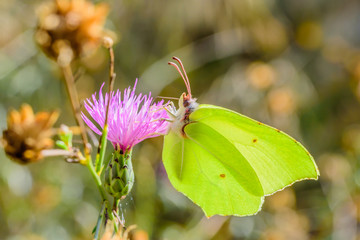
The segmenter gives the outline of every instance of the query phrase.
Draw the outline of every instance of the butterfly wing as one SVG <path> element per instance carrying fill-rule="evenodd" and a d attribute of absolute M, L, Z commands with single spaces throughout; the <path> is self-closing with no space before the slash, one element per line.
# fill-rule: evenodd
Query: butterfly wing
<path fill-rule="evenodd" d="M 164 139 L 163 158 L 164 165 L 171 183 L 177 190 L 183 193 L 195 203 L 199 205 L 208 217 L 216 214 L 223 215 L 235 215 L 240 216 L 256 214 L 260 209 L 263 202 L 263 191 L 259 180 L 255 172 L 250 165 L 233 144 L 220 134 L 204 124 L 200 123 L 191 123 L 184 128 L 189 137 L 183 137 L 174 132 L 170 132 Z"/>
<path fill-rule="evenodd" d="M 286 187 L 298 181 L 306 179 L 318 179 L 319 172 L 313 158 L 305 148 L 297 141 L 283 132 L 235 112 L 224 108 L 205 104 L 199 106 L 199 108 L 190 115 L 190 121 L 203 124 L 214 131 L 220 134 L 232 144 L 240 152 L 255 171 L 260 181 L 265 195 L 269 195 Z M 194 130 L 190 129 L 186 125 L 185 132 L 191 135 Z M 231 161 L 236 161 L 234 157 Z"/>

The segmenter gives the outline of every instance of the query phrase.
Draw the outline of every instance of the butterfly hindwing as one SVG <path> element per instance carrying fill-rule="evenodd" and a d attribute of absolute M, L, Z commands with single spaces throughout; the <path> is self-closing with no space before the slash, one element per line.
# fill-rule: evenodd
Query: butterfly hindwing
<path fill-rule="evenodd" d="M 185 131 L 189 136 L 185 138 L 171 131 L 164 139 L 163 162 L 170 180 L 174 187 L 179 191 L 183 193 L 202 208 L 208 217 L 216 214 L 225 215 L 235 215 L 240 216 L 256 214 L 260 210 L 263 200 L 263 191 L 259 180 L 255 172 L 236 148 L 221 135 L 204 124 L 198 123 L 191 123 L 185 127 Z"/>
<path fill-rule="evenodd" d="M 227 109 L 215 106 L 202 104 L 190 116 L 190 121 L 201 123 L 207 126 L 222 135 L 238 149 L 255 171 L 261 183 L 265 195 L 269 195 L 290 185 L 297 181 L 308 179 L 317 179 L 319 174 L 317 167 L 312 157 L 306 149 L 298 142 L 283 132 L 235 112 Z"/>

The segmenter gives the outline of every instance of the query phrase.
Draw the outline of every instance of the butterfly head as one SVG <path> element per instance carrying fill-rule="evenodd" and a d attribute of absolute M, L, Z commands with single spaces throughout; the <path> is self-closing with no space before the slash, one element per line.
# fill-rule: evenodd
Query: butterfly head
<path fill-rule="evenodd" d="M 184 127 L 190 123 L 191 123 L 190 116 L 190 114 L 196 110 L 199 105 L 196 101 L 196 98 L 192 98 L 191 92 L 190 83 L 183 65 L 180 59 L 176 57 L 173 57 L 174 60 L 178 62 L 181 68 L 181 71 L 177 64 L 173 62 L 169 62 L 168 64 L 174 66 L 177 70 L 181 76 L 184 81 L 185 85 L 187 89 L 187 92 L 182 93 L 179 100 L 179 109 L 173 114 L 174 116 L 174 120 L 172 125 L 171 123 L 171 129 L 176 132 L 182 137 L 186 137 L 186 134 L 184 130 Z"/>
<path fill-rule="evenodd" d="M 181 76 L 184 81 L 185 85 L 187 89 L 187 93 L 184 92 L 180 97 L 179 102 L 179 109 L 183 109 L 194 108 L 195 105 L 197 105 L 196 100 L 197 99 L 192 98 L 191 91 L 190 83 L 184 67 L 180 59 L 176 57 L 173 57 L 173 60 L 176 60 L 179 64 L 181 68 L 181 71 L 180 69 L 176 63 L 172 62 L 168 62 L 168 64 L 174 66 L 177 70 Z"/>

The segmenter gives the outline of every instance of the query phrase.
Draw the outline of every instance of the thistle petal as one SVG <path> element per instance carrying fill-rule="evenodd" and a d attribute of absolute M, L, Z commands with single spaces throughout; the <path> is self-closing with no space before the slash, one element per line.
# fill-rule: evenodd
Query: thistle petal
<path fill-rule="evenodd" d="M 135 145 L 145 139 L 154 137 L 165 134 L 167 133 L 168 123 L 165 119 L 169 119 L 166 111 L 164 108 L 164 100 L 154 103 L 150 92 L 147 96 L 142 94 L 136 95 L 135 92 L 137 81 L 136 79 L 133 89 L 130 87 L 124 90 L 123 95 L 119 90 L 103 95 L 102 90 L 104 85 L 103 83 L 98 94 L 96 92 L 84 102 L 85 108 L 88 113 L 97 124 L 103 129 L 106 116 L 106 106 L 110 99 L 108 122 L 108 140 L 111 141 L 115 148 L 120 147 L 118 150 L 128 151 Z M 101 133 L 100 129 L 82 113 L 82 117 L 85 122 L 96 134 L 100 135 Z"/>

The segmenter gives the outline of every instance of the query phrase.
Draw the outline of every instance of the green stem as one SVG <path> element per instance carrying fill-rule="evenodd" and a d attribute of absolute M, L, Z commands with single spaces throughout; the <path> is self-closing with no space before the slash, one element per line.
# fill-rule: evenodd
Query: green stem
<path fill-rule="evenodd" d="M 95 181 L 99 191 L 103 200 L 104 201 L 108 201 L 103 187 L 102 188 L 102 183 L 100 177 L 96 172 L 92 162 L 91 158 L 90 156 L 87 160 L 87 164 L 86 165 L 89 170 Z"/>
<path fill-rule="evenodd" d="M 106 206 L 106 210 L 110 220 L 113 222 L 114 226 L 115 233 L 119 232 L 118 231 L 118 225 L 116 219 L 115 221 L 116 217 L 116 215 L 115 217 L 112 210 L 113 209 L 108 206 Z"/>
<path fill-rule="evenodd" d="M 96 159 L 95 166 L 97 174 L 100 176 L 102 169 L 104 160 L 105 152 L 107 144 L 108 126 L 108 125 L 109 124 L 105 123 L 102 133 L 102 135 L 99 143 L 98 152 L 96 156 Z M 107 111 L 108 113 L 108 108 Z"/>
<path fill-rule="evenodd" d="M 117 233 L 119 229 L 118 230 L 118 226 L 115 220 L 114 223 L 114 227 L 115 233 Z"/>
<path fill-rule="evenodd" d="M 111 207 L 109 206 L 109 202 L 107 198 L 106 194 L 102 185 L 100 177 L 96 172 L 91 160 L 92 159 L 88 159 L 87 164 L 87 166 L 90 172 L 94 179 L 99 190 L 101 196 L 103 200 L 103 204 L 105 204 L 105 207 L 110 220 L 114 222 L 114 228 L 116 233 L 118 231 L 118 227 L 116 223 L 116 221 L 114 221 L 115 218 L 112 211 Z"/>
<path fill-rule="evenodd" d="M 118 232 L 118 228 L 117 224 L 115 220 L 116 216 L 113 215 L 112 209 L 109 205 L 109 202 L 107 198 L 103 187 L 102 186 L 101 180 L 99 175 L 97 174 L 90 158 L 88 161 L 87 166 L 89 170 L 95 181 L 100 193 L 103 200 L 103 203 L 107 212 L 107 214 L 110 220 L 114 222 L 114 228 L 115 232 Z"/>
<path fill-rule="evenodd" d="M 94 239 L 95 240 L 99 239 L 98 238 L 98 234 L 99 236 L 100 229 L 104 214 L 105 206 L 105 202 L 102 202 L 102 204 L 98 219 L 95 232 Z"/>
<path fill-rule="evenodd" d="M 117 213 L 118 215 L 119 213 L 118 209 L 119 211 L 118 207 L 120 202 L 120 199 L 114 198 L 114 209 Z"/>

